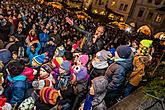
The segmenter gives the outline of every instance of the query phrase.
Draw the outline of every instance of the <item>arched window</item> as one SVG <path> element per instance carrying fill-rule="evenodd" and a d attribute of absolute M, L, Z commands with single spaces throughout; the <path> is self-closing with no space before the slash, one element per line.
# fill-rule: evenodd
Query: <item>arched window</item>
<path fill-rule="evenodd" d="M 155 0 L 155 5 L 160 5 L 162 1 L 163 0 Z"/>

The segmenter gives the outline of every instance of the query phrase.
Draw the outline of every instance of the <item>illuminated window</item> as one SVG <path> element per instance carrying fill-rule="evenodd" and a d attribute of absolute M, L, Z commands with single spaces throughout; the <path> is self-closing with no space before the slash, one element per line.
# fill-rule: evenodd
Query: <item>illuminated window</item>
<path fill-rule="evenodd" d="M 160 23 L 162 20 L 163 14 L 158 14 L 156 17 L 155 22 Z"/>
<path fill-rule="evenodd" d="M 117 3 L 113 1 L 111 4 L 111 6 L 113 6 Z"/>
<path fill-rule="evenodd" d="M 138 12 L 138 17 L 142 17 L 144 12 L 144 9 L 140 9 L 139 14 Z"/>

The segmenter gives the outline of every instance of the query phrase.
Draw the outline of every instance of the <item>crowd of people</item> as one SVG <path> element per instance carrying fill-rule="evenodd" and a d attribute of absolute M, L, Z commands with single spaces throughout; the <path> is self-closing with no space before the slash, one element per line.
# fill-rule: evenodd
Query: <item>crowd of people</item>
<path fill-rule="evenodd" d="M 89 20 L 85 19 L 77 19 L 72 12 L 69 12 L 64 9 L 56 9 L 50 6 L 38 4 L 28 3 L 7 2 L 5 3 L 1 3 L 0 8 L 0 86 L 0 110 L 55 110 L 53 109 L 62 110 L 105 110 L 112 106 L 113 102 L 128 96 L 131 92 L 137 88 L 145 73 L 145 66 L 150 63 L 152 59 L 152 56 L 157 49 L 152 39 L 141 38 L 140 41 L 137 36 L 143 36 L 139 34 L 133 35 L 122 30 L 106 26 L 91 19 Z"/>

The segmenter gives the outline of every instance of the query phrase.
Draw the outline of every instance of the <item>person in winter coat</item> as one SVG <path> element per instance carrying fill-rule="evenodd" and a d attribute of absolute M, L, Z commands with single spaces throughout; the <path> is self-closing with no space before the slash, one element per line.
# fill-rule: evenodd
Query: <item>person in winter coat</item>
<path fill-rule="evenodd" d="M 28 56 L 30 61 L 28 62 L 30 62 L 30 66 L 32 66 L 32 61 L 33 57 L 37 56 L 38 55 L 41 48 L 41 46 L 39 42 L 37 43 L 35 43 L 27 47 L 26 52 L 26 53 Z"/>
<path fill-rule="evenodd" d="M 92 69 L 90 74 L 91 78 L 92 79 L 99 76 L 104 76 L 105 72 L 109 65 L 108 64 L 108 58 L 109 60 L 112 56 L 110 52 L 105 50 L 102 50 L 96 53 L 96 57 L 93 59 L 92 63 L 93 69 Z"/>
<path fill-rule="evenodd" d="M 72 110 L 79 109 L 77 108 L 81 105 L 79 105 L 82 101 L 85 96 L 86 96 L 88 83 L 89 77 L 88 71 L 87 70 L 86 65 L 89 59 L 88 55 L 87 55 L 83 54 L 85 55 L 80 55 L 76 62 L 75 63 L 72 67 L 74 71 L 73 76 L 74 76 L 71 81 L 72 82 L 73 90 L 74 88 L 74 93 L 76 96 L 74 103 L 72 107 Z"/>
<path fill-rule="evenodd" d="M 49 35 L 47 34 L 47 30 L 46 27 L 43 31 L 43 33 L 40 33 L 39 36 L 39 40 L 41 44 L 41 47 L 44 48 L 46 44 L 46 43 L 49 39 Z"/>
<path fill-rule="evenodd" d="M 91 82 L 92 82 L 90 87 L 89 94 L 88 94 L 84 103 L 80 108 L 80 110 L 106 110 L 107 108 L 105 104 L 104 99 L 105 96 L 107 91 L 108 81 L 106 77 L 105 76 L 102 76 L 94 78 Z"/>
<path fill-rule="evenodd" d="M 140 43 L 140 45 L 139 49 L 138 49 L 133 61 L 134 69 L 132 73 L 130 75 L 128 79 L 128 82 L 124 91 L 124 97 L 128 96 L 139 84 L 142 79 L 142 78 L 145 74 L 145 66 L 150 62 L 152 58 L 149 53 L 149 50 L 152 44 L 152 41 L 150 40 L 143 40 Z"/>
<path fill-rule="evenodd" d="M 50 74 L 52 70 L 52 68 L 47 64 L 43 64 L 40 68 L 39 77 L 37 81 L 33 81 L 33 83 L 32 84 L 35 89 L 39 90 L 43 88 L 44 87 L 52 87 L 53 88 L 55 81 L 52 75 L 53 74 Z"/>
<path fill-rule="evenodd" d="M 126 45 L 119 45 L 121 46 L 117 47 L 115 54 L 115 62 L 110 65 L 105 73 L 105 75 L 108 79 L 109 84 L 108 85 L 107 89 L 108 89 L 106 97 L 107 106 L 109 104 L 112 99 L 117 98 L 119 97 L 123 88 L 126 78 L 127 71 L 128 72 L 132 70 L 132 51 L 130 47 Z"/>
<path fill-rule="evenodd" d="M 60 65 L 59 72 L 55 80 L 55 89 L 59 90 L 61 95 L 63 99 L 61 101 L 60 99 L 59 106 L 60 104 L 63 109 L 63 107 L 67 110 L 70 109 L 72 103 L 70 102 L 72 101 L 74 97 L 73 96 L 73 90 L 70 83 L 71 77 L 70 71 L 71 65 L 71 63 L 67 60 L 66 60 Z M 64 106 L 64 105 L 66 105 L 66 109 Z"/>
<path fill-rule="evenodd" d="M 24 69 L 24 67 L 19 61 L 15 60 L 12 60 L 14 61 L 10 61 L 7 65 L 7 69 L 6 70 L 8 74 L 7 79 L 8 83 L 5 89 L 5 94 L 8 100 L 13 107 L 19 105 L 24 99 L 25 92 L 27 88 L 26 87 L 27 83 L 26 85 L 26 76 L 21 74 Z"/>
<path fill-rule="evenodd" d="M 66 19 L 66 23 L 67 22 L 76 29 L 81 32 L 85 34 L 86 36 L 86 41 L 84 43 L 83 47 L 83 51 L 87 53 L 88 54 L 92 55 L 92 54 L 97 52 L 103 48 L 104 46 L 104 41 L 102 35 L 103 37 L 104 31 L 104 27 L 102 26 L 97 27 L 96 31 L 94 33 L 86 31 L 80 28 L 74 24 L 73 20 L 71 20 L 71 19 L 67 17 Z"/>

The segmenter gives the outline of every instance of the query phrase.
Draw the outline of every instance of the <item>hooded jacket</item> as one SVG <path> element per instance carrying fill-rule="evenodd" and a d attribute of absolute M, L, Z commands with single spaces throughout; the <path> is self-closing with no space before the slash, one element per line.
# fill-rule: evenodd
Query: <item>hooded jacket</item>
<path fill-rule="evenodd" d="M 12 94 L 11 93 L 11 98 L 10 102 L 12 105 L 21 103 L 23 101 L 25 93 L 26 87 L 26 76 L 22 75 L 17 76 L 12 78 L 13 77 L 9 76 L 7 78 L 11 85 L 12 86 L 10 86 Z M 6 94 L 9 95 L 9 93 Z"/>
<path fill-rule="evenodd" d="M 142 78 L 145 74 L 144 69 L 145 69 L 145 65 L 147 65 L 147 64 L 150 60 L 149 56 L 142 56 L 136 55 L 134 58 L 133 62 L 134 68 L 133 72 L 130 74 L 129 79 L 129 83 L 134 86 L 138 86 L 138 85 L 142 79 Z"/>
<path fill-rule="evenodd" d="M 104 98 L 106 94 L 107 90 L 108 81 L 106 77 L 104 76 L 99 76 L 101 77 L 97 77 L 93 79 L 94 91 L 94 96 L 88 95 L 84 104 L 84 110 L 86 110 L 90 108 L 92 110 L 105 110 L 107 109 L 104 101 Z M 91 104 L 88 104 L 91 102 L 88 100 L 92 100 L 92 104 L 91 107 L 87 107 Z"/>
<path fill-rule="evenodd" d="M 104 100 L 104 98 L 106 94 L 107 90 L 108 80 L 107 81 L 106 77 L 102 76 L 95 78 L 93 82 L 94 86 L 95 95 L 92 102 L 92 110 L 106 110 L 106 106 Z"/>
<path fill-rule="evenodd" d="M 125 79 L 126 81 L 126 76 L 127 72 L 131 71 L 133 67 L 132 64 L 132 58 L 128 59 L 118 59 L 108 67 L 107 72 L 106 70 L 105 75 L 108 79 L 108 83 L 109 82 L 107 89 L 108 87 L 108 91 L 112 91 L 116 93 L 120 93 L 123 85 L 124 85 Z"/>

